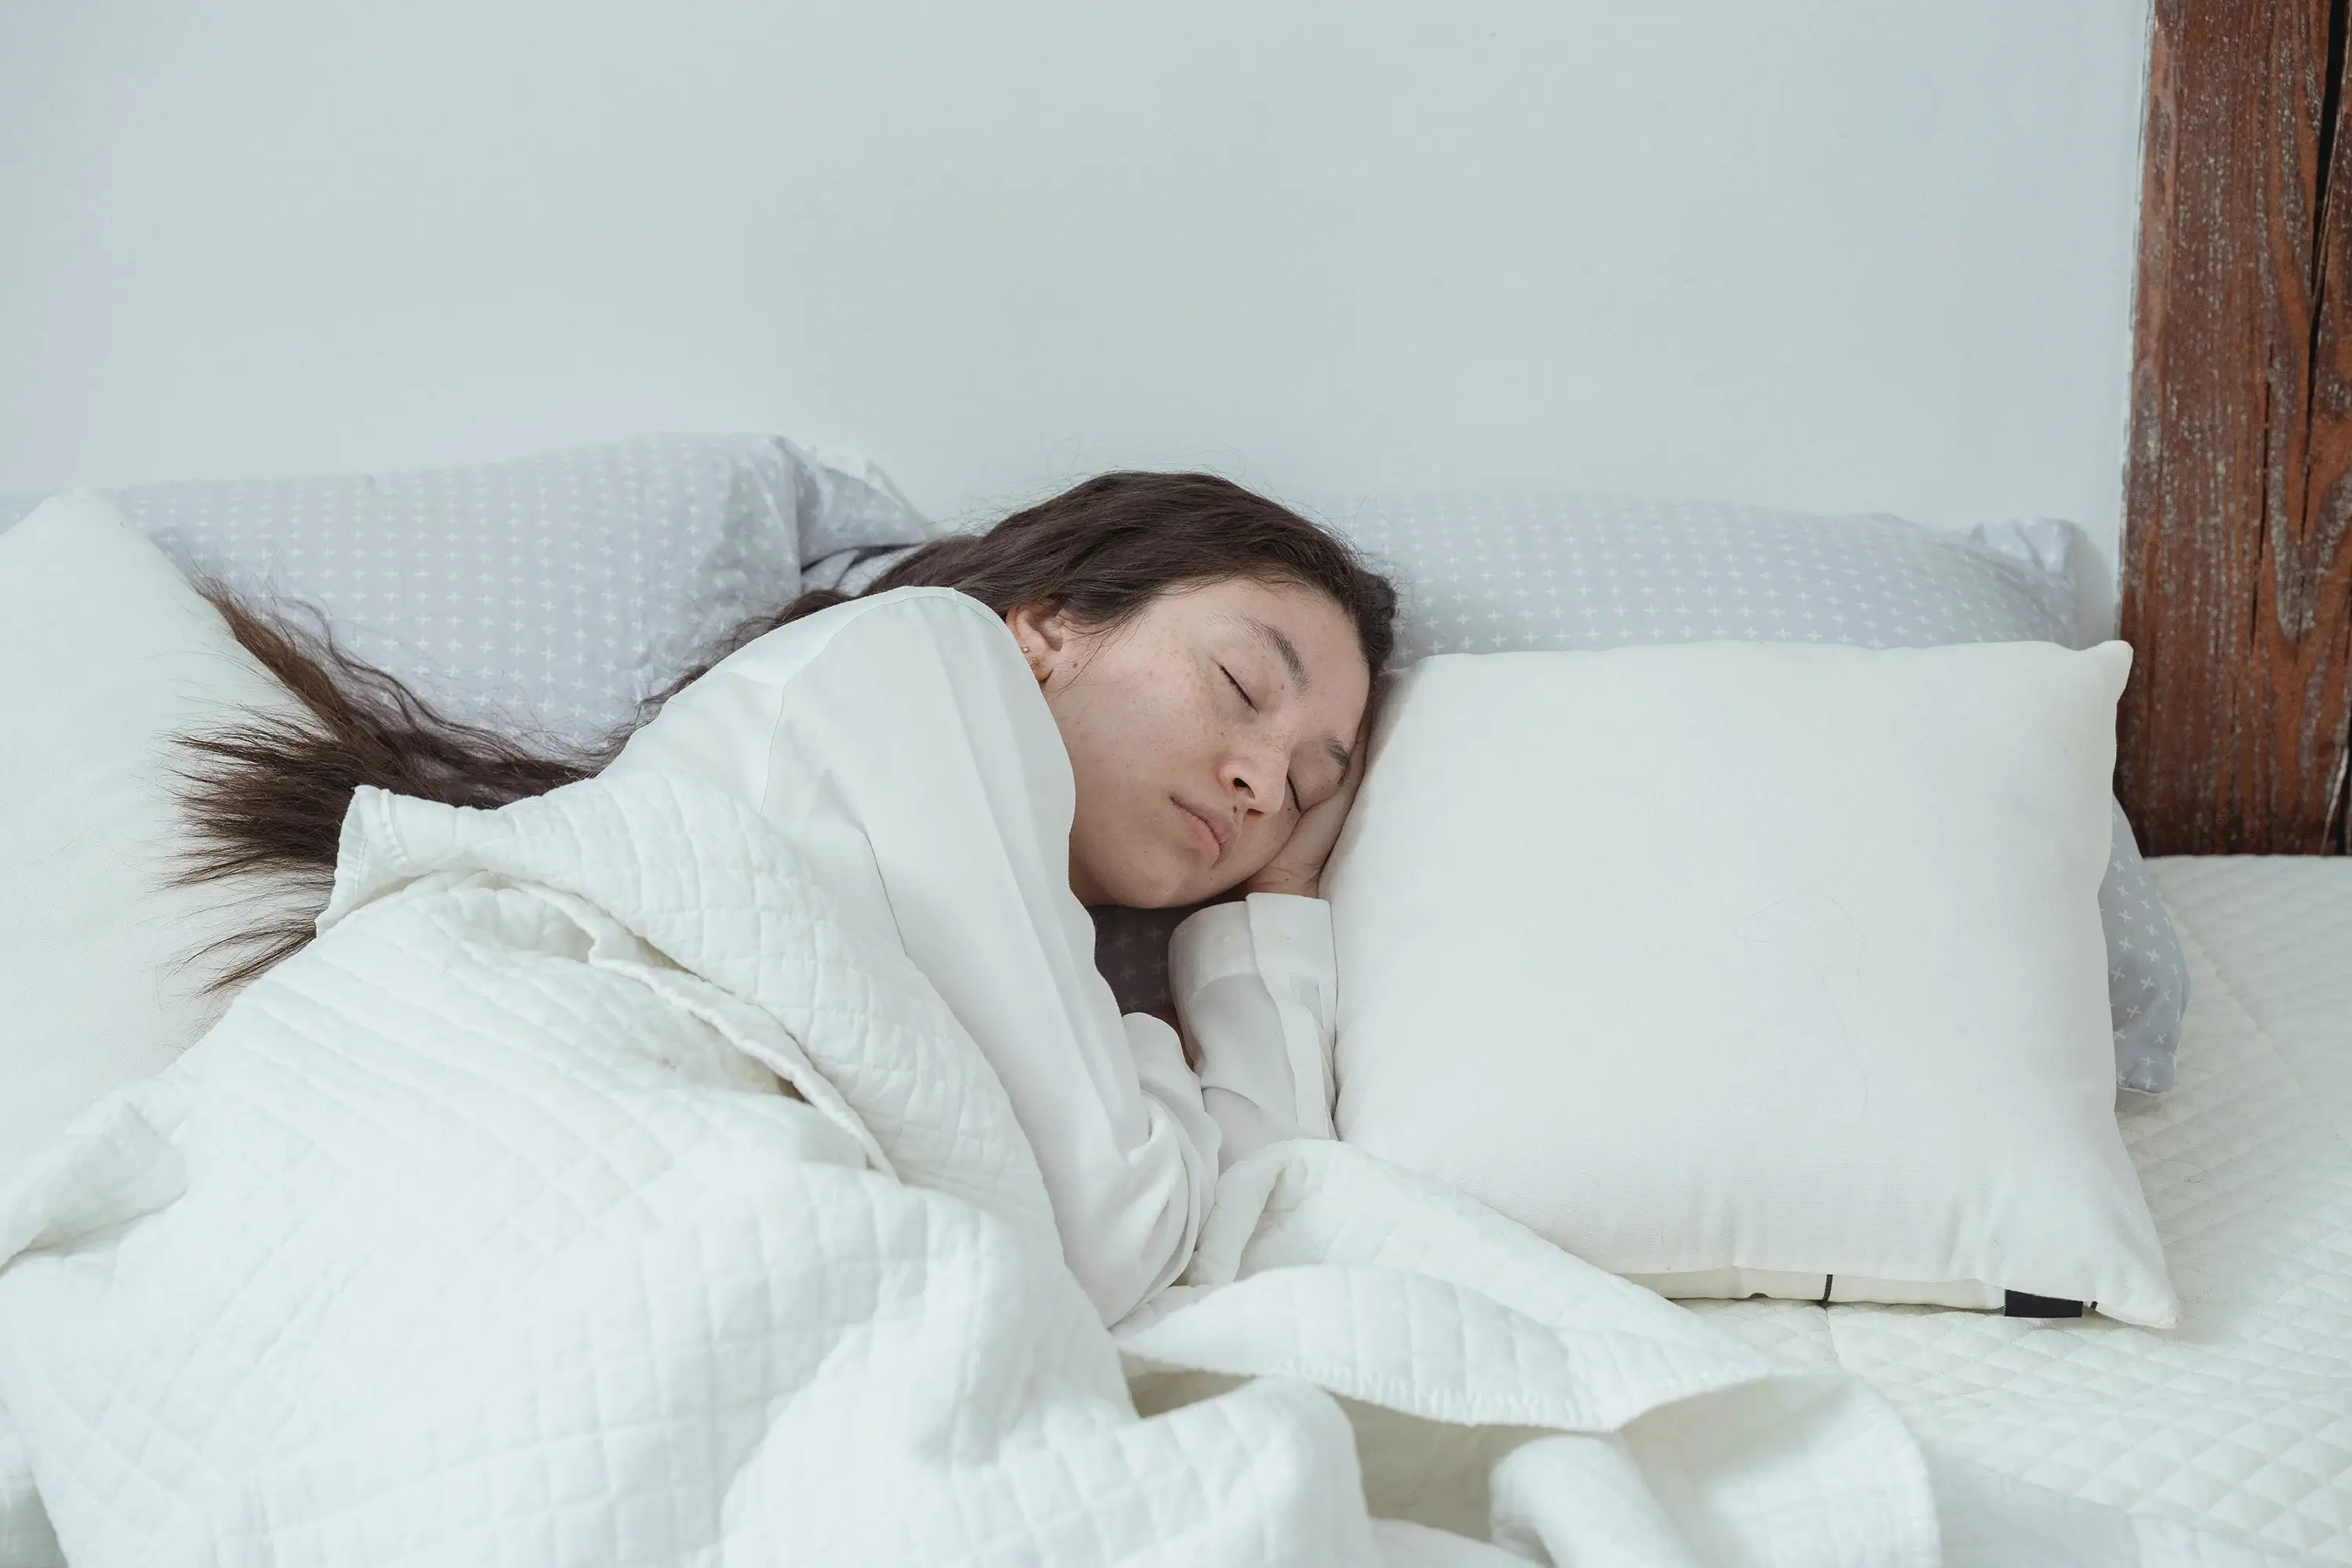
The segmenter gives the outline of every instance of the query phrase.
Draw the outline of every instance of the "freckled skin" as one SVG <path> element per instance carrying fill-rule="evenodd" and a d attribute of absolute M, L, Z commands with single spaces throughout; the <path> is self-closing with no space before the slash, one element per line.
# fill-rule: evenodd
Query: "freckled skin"
<path fill-rule="evenodd" d="M 1124 626 L 1099 632 L 1073 625 L 1050 607 L 1022 607 L 1005 616 L 1039 680 L 1072 763 L 1076 792 L 1069 879 L 1083 903 L 1181 907 L 1250 884 L 1268 889 L 1308 892 L 1353 789 L 1340 752 L 1355 752 L 1371 682 L 1350 619 L 1328 597 L 1311 589 L 1230 579 L 1165 594 Z M 1223 842 L 1208 840 L 1185 808 L 1213 823 Z M 1286 641 L 1298 661 L 1295 672 L 1278 646 Z M 1305 817 L 1293 855 L 1283 854 Z"/>

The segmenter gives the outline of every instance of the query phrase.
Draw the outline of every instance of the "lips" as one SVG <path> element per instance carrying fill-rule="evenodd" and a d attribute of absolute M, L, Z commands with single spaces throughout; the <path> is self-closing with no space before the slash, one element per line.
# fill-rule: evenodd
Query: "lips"
<path fill-rule="evenodd" d="M 1222 858 L 1229 844 L 1232 829 L 1230 823 L 1223 823 L 1179 801 L 1174 801 L 1178 809 L 1186 821 L 1195 843 L 1213 862 Z"/>

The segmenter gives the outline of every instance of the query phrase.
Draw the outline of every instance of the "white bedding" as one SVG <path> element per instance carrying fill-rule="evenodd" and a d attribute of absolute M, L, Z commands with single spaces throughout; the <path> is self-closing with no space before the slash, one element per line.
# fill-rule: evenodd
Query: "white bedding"
<path fill-rule="evenodd" d="M 74 1564 L 530 1563 L 1247 1563 L 1504 1561 L 1443 1524 L 1486 1528 L 1580 1564 L 1811 1563 L 1925 1568 L 1935 1560 L 1936 1506 L 1925 1465 L 1883 1400 L 1848 1375 L 1778 1363 L 1481 1210 L 1335 1144 L 1282 1144 L 1228 1172 L 1187 1280 L 1115 1342 L 1062 1258 L 1038 1166 L 985 1059 L 903 952 L 834 907 L 794 845 L 756 814 L 691 779 L 641 773 L 483 814 L 362 792 L 320 940 L 241 994 L 219 1026 L 165 1073 L 95 1107 L 0 1195 L 0 1507 L 17 1561 L 46 1560 L 28 1478 Z M 1121 1354 L 1157 1390 L 1150 1419 L 1132 1406 Z M 1247 1376 L 1228 1392 L 1179 1383 Z"/>
<path fill-rule="evenodd" d="M 1942 1441 L 1926 1463 L 1881 1397 L 1848 1373 L 1774 1360 L 1477 1208 L 1335 1144 L 1286 1143 L 1226 1172 L 1186 1280 L 1111 1336 L 1061 1260 L 1038 1168 L 984 1059 L 902 952 L 836 917 L 788 840 L 723 795 L 652 773 L 590 783 L 498 813 L 466 813 L 369 794 L 354 815 L 327 939 L 272 972 L 173 1069 L 92 1111 L 0 1199 L 0 1563 L 54 1562 L 42 1502 L 74 1563 L 667 1563 L 805 1562 L 1504 1563 L 1482 1531 L 1531 1557 L 1586 1564 L 1927 1564 L 1951 1563 L 2216 1564 L 2253 1559 L 1991 1476 Z"/>
<path fill-rule="evenodd" d="M 2160 1100 L 2128 1097 L 2119 1112 L 2184 1305 L 2179 1329 L 2154 1332 L 2100 1320 L 2043 1323 L 1938 1310 L 1740 1302 L 1703 1306 L 1706 1319 L 1788 1355 L 1863 1372 L 1932 1447 L 2070 1495 L 2202 1526 L 2261 1546 L 2352 1564 L 2352 860 L 2210 857 L 2152 863 L 2188 952 L 2194 985 L 2175 1091 Z"/>

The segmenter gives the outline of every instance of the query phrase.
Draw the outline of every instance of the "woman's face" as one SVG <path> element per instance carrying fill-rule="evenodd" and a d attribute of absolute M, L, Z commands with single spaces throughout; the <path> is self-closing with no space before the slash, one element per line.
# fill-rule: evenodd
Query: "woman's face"
<path fill-rule="evenodd" d="M 1076 628 L 1053 609 L 1020 608 L 1006 616 L 1055 718 L 1076 777 L 1076 811 L 1070 848 L 1071 887 L 1084 903 L 1173 908 L 1227 892 L 1263 868 L 1283 845 L 1300 814 L 1339 788 L 1368 700 L 1370 679 L 1350 619 L 1328 596 L 1309 588 L 1233 579 L 1164 593 L 1125 626 L 1099 633 Z"/>

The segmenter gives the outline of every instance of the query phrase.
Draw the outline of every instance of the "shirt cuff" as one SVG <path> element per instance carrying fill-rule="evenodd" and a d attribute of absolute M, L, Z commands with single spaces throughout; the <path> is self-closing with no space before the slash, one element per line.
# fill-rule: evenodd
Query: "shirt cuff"
<path fill-rule="evenodd" d="M 1265 1143 L 1287 1137 L 1334 1137 L 1331 1053 L 1336 1016 L 1336 966 L 1328 902 L 1286 895 L 1251 894 L 1245 902 L 1215 905 L 1189 918 L 1171 938 L 1170 968 L 1172 995 L 1198 1056 L 1204 1106 L 1223 1130 L 1221 1163 L 1229 1165 Z"/>

